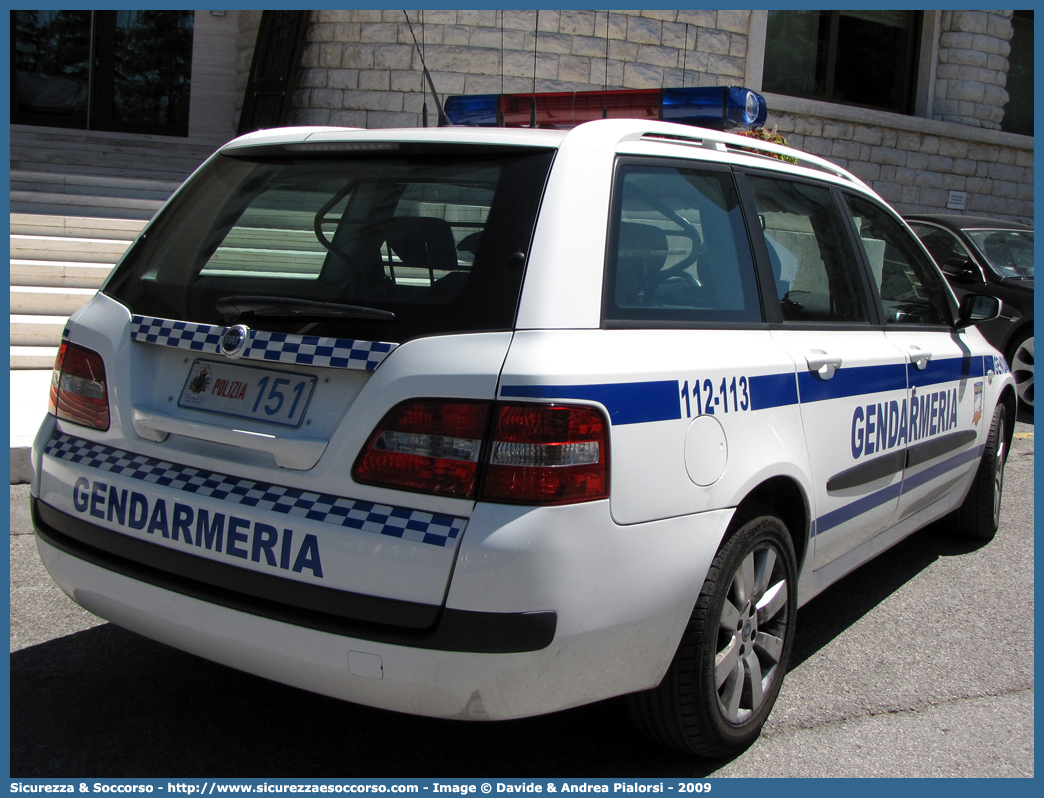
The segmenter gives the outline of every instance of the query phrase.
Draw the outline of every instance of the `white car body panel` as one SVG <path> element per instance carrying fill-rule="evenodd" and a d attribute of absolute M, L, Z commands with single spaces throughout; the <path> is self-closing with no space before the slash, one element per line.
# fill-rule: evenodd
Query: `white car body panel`
<path fill-rule="evenodd" d="M 604 268 L 604 248 L 592 247 L 589 242 L 605 240 L 612 178 L 613 153 L 570 148 L 559 151 L 545 194 L 540 217 L 534 235 L 531 263 L 540 263 L 541 267 L 527 272 L 516 325 L 516 329 L 597 329 L 600 321 L 602 276 Z"/>
<path fill-rule="evenodd" d="M 354 153 L 383 145 L 441 143 L 556 149 L 526 253 L 506 269 L 525 269 L 511 327 L 358 342 L 382 351 L 367 369 L 325 367 L 306 361 L 235 361 L 316 381 L 301 424 L 278 429 L 255 418 L 235 419 L 180 404 L 195 361 L 224 362 L 223 354 L 133 338 L 141 316 L 103 292 L 71 318 L 65 340 L 98 354 L 106 366 L 110 424 L 104 431 L 47 416 L 34 444 L 32 498 L 51 525 L 38 523 L 40 556 L 58 585 L 81 606 L 133 631 L 236 668 L 321 693 L 382 708 L 446 718 L 501 719 L 536 715 L 657 686 L 668 669 L 710 568 L 739 507 L 785 495 L 788 506 L 770 509 L 796 521 L 789 530 L 799 557 L 796 602 L 803 604 L 848 572 L 924 525 L 959 507 L 972 483 L 996 406 L 1015 394 L 1005 362 L 973 328 L 964 331 L 765 322 L 643 324 L 604 317 L 618 156 L 762 170 L 876 198 L 862 182 L 824 160 L 794 152 L 798 165 L 739 150 L 751 140 L 656 122 L 605 119 L 569 131 L 453 128 L 375 131 L 317 127 L 257 132 L 231 142 L 222 151 L 247 156 L 253 147 Z M 607 429 L 608 495 L 575 504 L 531 506 L 356 482 L 352 468 L 390 409 L 414 399 L 584 406 L 599 410 Z M 198 573 L 215 568 L 244 580 L 255 595 L 223 600 Z M 485 643 L 483 630 L 501 623 L 530 635 L 516 646 Z M 152 567 L 174 552 L 182 571 L 153 581 L 135 556 L 146 551 Z M 763 310 L 770 294 L 764 256 L 750 251 Z M 811 375 L 809 357 L 837 354 L 841 367 L 827 377 Z M 317 620 L 327 596 L 366 610 Z M 910 407 L 928 392 L 926 427 L 913 436 Z M 282 607 L 283 595 L 304 595 L 305 610 Z M 447 626 L 473 623 L 468 633 L 447 642 Z M 906 411 L 904 438 L 887 413 Z M 398 626 L 387 618 L 401 610 L 417 620 Z M 888 434 L 868 426 L 868 416 L 886 418 Z M 259 597 L 281 606 L 278 613 L 249 603 Z M 107 541 L 93 550 L 76 535 Z M 214 537 L 216 517 L 222 517 L 222 544 Z M 207 333 L 220 338 L 223 327 L 209 323 Z M 157 319 L 168 327 L 192 320 Z"/>
<path fill-rule="evenodd" d="M 765 331 L 739 330 L 728 332 L 728 348 L 721 332 L 690 330 L 518 331 L 512 344 L 501 381 L 500 396 L 506 399 L 522 397 L 555 401 L 593 403 L 605 409 L 611 421 L 613 462 L 611 500 L 613 520 L 623 525 L 734 506 L 769 474 L 785 474 L 811 485 L 807 462 L 795 461 L 794 453 L 805 451 L 797 407 L 774 407 L 769 397 L 775 388 L 761 380 L 793 382 L 793 363 Z M 720 474 L 701 485 L 694 482 L 688 466 L 710 456 L 723 457 Z M 707 441 L 691 427 L 695 418 L 706 414 L 721 423 L 722 438 Z M 735 393 L 731 391 L 733 380 L 750 382 L 749 388 L 738 382 Z M 621 379 L 621 364 L 626 364 L 626 379 Z M 721 381 L 726 379 L 726 392 L 721 394 Z"/>

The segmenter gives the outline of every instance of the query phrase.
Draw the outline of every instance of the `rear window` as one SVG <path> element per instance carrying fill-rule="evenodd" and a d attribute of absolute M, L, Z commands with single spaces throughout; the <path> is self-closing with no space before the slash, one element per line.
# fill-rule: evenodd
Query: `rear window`
<path fill-rule="evenodd" d="M 242 323 L 256 329 L 395 342 L 439 333 L 511 330 L 532 230 L 553 151 L 511 148 L 451 149 L 390 144 L 371 152 L 306 158 L 272 147 L 252 156 L 219 156 L 196 175 L 131 251 L 103 290 L 138 314 L 220 325 Z"/>

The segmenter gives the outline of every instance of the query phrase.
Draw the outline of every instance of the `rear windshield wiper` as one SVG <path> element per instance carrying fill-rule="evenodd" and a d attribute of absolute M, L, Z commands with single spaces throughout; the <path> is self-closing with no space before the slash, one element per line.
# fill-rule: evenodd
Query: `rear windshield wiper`
<path fill-rule="evenodd" d="M 360 306 L 281 297 L 255 296 L 244 295 L 220 298 L 216 304 L 216 309 L 232 324 L 242 315 L 247 314 L 264 317 L 301 318 L 346 318 L 385 321 L 394 321 L 396 317 L 393 312 L 385 310 Z"/>

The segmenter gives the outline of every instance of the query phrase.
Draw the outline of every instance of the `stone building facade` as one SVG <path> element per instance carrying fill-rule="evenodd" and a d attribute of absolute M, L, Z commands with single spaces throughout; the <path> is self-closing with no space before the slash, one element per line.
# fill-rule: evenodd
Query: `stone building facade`
<path fill-rule="evenodd" d="M 1005 86 L 1012 33 L 1011 12 L 965 11 L 941 11 L 938 62 L 936 77 L 934 113 L 936 118 L 961 124 L 999 130 L 1004 106 L 1009 98 Z"/>
<path fill-rule="evenodd" d="M 766 70 L 765 47 L 768 11 L 669 10 L 665 11 L 502 10 L 329 10 L 312 12 L 293 102 L 293 123 L 366 127 L 416 127 L 426 118 L 434 125 L 436 112 L 422 75 L 422 55 L 440 95 L 742 84 L 759 91 Z M 782 132 L 792 146 L 830 159 L 864 179 L 901 212 L 939 212 L 958 205 L 965 213 L 1033 221 L 1033 137 L 1002 132 L 1013 11 L 924 11 L 914 114 L 907 115 L 768 93 L 768 128 Z M 240 12 L 236 89 L 244 87 L 260 12 Z"/>

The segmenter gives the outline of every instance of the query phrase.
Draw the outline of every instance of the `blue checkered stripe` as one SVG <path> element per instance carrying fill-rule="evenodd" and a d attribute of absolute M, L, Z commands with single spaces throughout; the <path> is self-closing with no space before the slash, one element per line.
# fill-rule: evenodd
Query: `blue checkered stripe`
<path fill-rule="evenodd" d="M 358 369 L 373 371 L 396 345 L 389 343 L 360 341 L 257 331 L 252 330 L 244 358 L 336 368 Z"/>
<path fill-rule="evenodd" d="M 185 466 L 129 452 L 57 432 L 45 448 L 45 454 L 78 465 L 204 497 L 332 525 L 441 547 L 445 547 L 458 538 L 466 523 L 466 519 L 338 497 L 231 476 Z"/>
<path fill-rule="evenodd" d="M 131 337 L 133 341 L 167 346 L 211 354 L 217 354 L 220 350 L 220 342 L 223 328 L 210 325 L 139 316 L 133 316 L 131 322 Z"/>
<path fill-rule="evenodd" d="M 241 357 L 248 359 L 331 368 L 356 369 L 372 372 L 397 345 L 393 343 L 377 342 L 250 330 L 248 343 Z M 131 321 L 131 338 L 135 341 L 192 350 L 208 354 L 219 354 L 221 337 L 225 329 L 218 326 L 134 315 Z"/>

